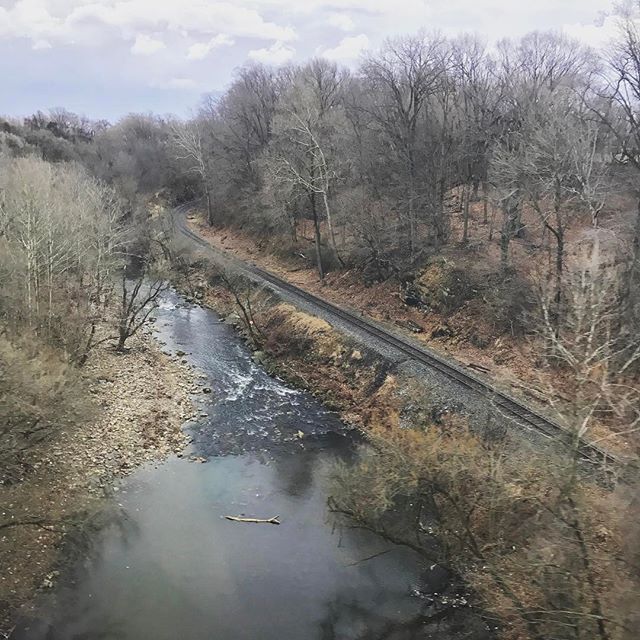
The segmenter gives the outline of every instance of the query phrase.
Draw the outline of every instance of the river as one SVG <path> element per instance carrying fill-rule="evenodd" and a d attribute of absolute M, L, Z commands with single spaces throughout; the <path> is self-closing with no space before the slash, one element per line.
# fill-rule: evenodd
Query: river
<path fill-rule="evenodd" d="M 21 640 L 287 640 L 457 638 L 470 637 L 465 614 L 425 625 L 423 616 L 433 611 L 425 594 L 442 588 L 438 575 L 411 552 L 391 545 L 367 531 L 335 526 L 326 507 L 331 466 L 337 458 L 349 460 L 356 450 L 352 434 L 311 396 L 271 377 L 251 359 L 251 354 L 232 329 L 212 311 L 188 304 L 174 292 L 166 294 L 156 315 L 157 336 L 171 353 L 182 351 L 213 392 L 199 395 L 199 418 L 186 426 L 194 440 L 187 455 L 141 469 L 121 483 L 113 498 L 119 517 L 95 536 L 89 553 L 64 573 L 56 587 L 41 600 L 37 621 L 18 628 L 12 637 Z M 264 518 L 279 516 L 282 525 L 231 522 L 224 515 L 243 515 Z M 191 456 L 206 459 L 206 463 L 191 460 Z"/>

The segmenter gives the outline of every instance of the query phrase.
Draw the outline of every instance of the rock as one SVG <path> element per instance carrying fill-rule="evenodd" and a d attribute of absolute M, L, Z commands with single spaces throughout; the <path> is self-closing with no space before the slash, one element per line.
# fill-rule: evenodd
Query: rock
<path fill-rule="evenodd" d="M 397 323 L 400 326 L 414 333 L 421 333 L 425 330 L 421 326 L 414 322 L 410 320 L 398 320 Z"/>
<path fill-rule="evenodd" d="M 474 333 L 469 337 L 469 342 L 474 346 L 481 349 L 485 349 L 489 345 L 489 341 L 484 337 Z"/>
<path fill-rule="evenodd" d="M 499 352 L 493 355 L 492 359 L 495 364 L 501 365 L 509 362 L 512 358 L 510 354 L 506 352 Z"/>
<path fill-rule="evenodd" d="M 236 313 L 232 313 L 225 317 L 224 320 L 225 322 L 234 325 L 239 324 L 241 321 L 240 317 Z"/>
<path fill-rule="evenodd" d="M 176 356 L 181 357 L 185 356 L 186 354 L 187 353 L 182 350 L 177 350 L 176 352 Z"/>
<path fill-rule="evenodd" d="M 212 392 L 211 388 L 207 387 L 203 387 L 202 389 L 202 393 L 206 394 L 210 394 Z"/>
<path fill-rule="evenodd" d="M 440 325 L 434 329 L 431 333 L 431 338 L 435 339 L 438 338 L 449 338 L 453 336 L 454 332 L 449 326 L 445 324 L 446 325 Z"/>
<path fill-rule="evenodd" d="M 258 350 L 252 354 L 252 357 L 253 361 L 259 364 L 263 365 L 266 363 L 267 357 L 264 351 Z"/>

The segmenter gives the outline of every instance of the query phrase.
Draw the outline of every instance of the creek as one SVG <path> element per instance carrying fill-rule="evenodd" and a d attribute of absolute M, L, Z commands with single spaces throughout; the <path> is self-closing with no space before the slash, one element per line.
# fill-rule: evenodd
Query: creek
<path fill-rule="evenodd" d="M 396 547 L 367 531 L 336 526 L 326 508 L 331 469 L 336 459 L 353 460 L 357 440 L 338 418 L 308 394 L 291 388 L 259 367 L 233 329 L 212 311 L 186 303 L 177 293 L 168 292 L 156 314 L 156 335 L 171 353 L 182 352 L 212 392 L 197 394 L 199 417 L 185 426 L 194 439 L 189 452 L 160 464 L 144 467 L 121 483 L 112 500 L 119 516 L 95 535 L 89 552 L 62 575 L 57 586 L 41 601 L 37 620 L 16 630 L 12 637 L 21 640 L 287 640 L 456 638 L 469 637 L 464 621 L 457 615 L 426 625 L 423 617 L 434 610 L 425 594 L 442 589 L 442 581 L 413 552 Z M 231 522 L 223 516 L 280 517 L 281 525 Z"/>

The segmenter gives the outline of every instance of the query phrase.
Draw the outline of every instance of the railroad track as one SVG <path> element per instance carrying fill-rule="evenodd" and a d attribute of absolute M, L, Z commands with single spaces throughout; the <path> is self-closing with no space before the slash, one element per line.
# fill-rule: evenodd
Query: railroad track
<path fill-rule="evenodd" d="M 354 312 L 324 300 L 257 266 L 242 261 L 215 247 L 188 228 L 185 215 L 191 205 L 182 205 L 174 210 L 174 218 L 176 229 L 195 243 L 235 270 L 259 282 L 267 283 L 273 288 L 286 292 L 324 311 L 401 353 L 409 359 L 429 367 L 482 397 L 499 411 L 523 428 L 533 430 L 549 439 L 556 440 L 567 446 L 574 446 L 574 437 L 572 433 L 554 420 L 516 398 L 456 364 L 406 338 L 399 336 Z M 577 446 L 582 461 L 599 466 L 606 465 L 623 466 L 624 460 L 596 444 L 581 439 Z"/>

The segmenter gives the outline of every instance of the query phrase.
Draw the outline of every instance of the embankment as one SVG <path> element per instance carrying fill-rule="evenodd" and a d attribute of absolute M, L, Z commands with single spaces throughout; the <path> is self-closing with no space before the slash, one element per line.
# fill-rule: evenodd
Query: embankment
<path fill-rule="evenodd" d="M 469 601 L 486 611 L 506 639 L 557 637 L 569 624 L 589 638 L 603 624 L 610 638 L 627 638 L 621 631 L 638 622 L 628 594 L 637 594 L 640 588 L 630 569 L 634 553 L 629 545 L 635 535 L 624 515 L 638 508 L 632 494 L 624 484 L 611 492 L 577 473 L 571 456 L 566 452 L 540 449 L 502 429 L 471 425 L 471 417 L 432 391 L 428 382 L 396 362 L 344 336 L 324 320 L 311 315 L 238 278 L 231 278 L 199 260 L 189 278 L 193 295 L 237 325 L 255 350 L 254 357 L 274 372 L 316 394 L 347 421 L 360 428 L 372 444 L 360 463 L 338 478 L 337 493 L 332 496 L 331 506 L 361 527 L 374 530 L 389 540 L 417 550 L 434 566 L 444 567 L 467 584 Z M 561 599 L 564 604 L 561 616 L 556 613 Z"/>

